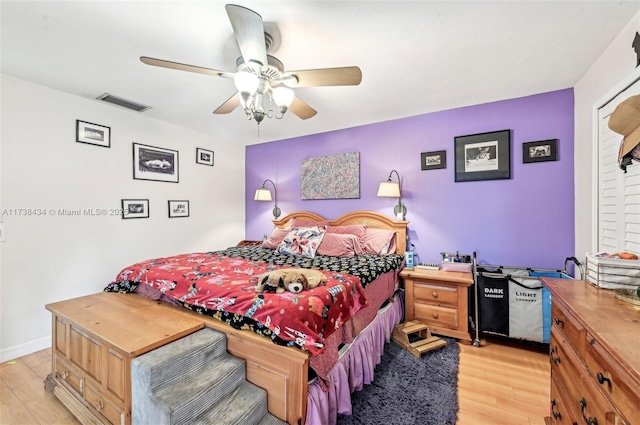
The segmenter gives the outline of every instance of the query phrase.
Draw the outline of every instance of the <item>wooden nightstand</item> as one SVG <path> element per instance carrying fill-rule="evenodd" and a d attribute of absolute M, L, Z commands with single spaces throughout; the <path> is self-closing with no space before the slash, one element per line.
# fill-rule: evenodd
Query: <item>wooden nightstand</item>
<path fill-rule="evenodd" d="M 237 245 L 238 247 L 251 246 L 259 246 L 261 245 L 263 241 L 251 240 L 241 240 Z"/>
<path fill-rule="evenodd" d="M 453 272 L 431 270 L 414 268 L 416 269 L 404 269 L 399 275 L 404 279 L 405 291 L 405 309 L 406 321 L 417 320 L 429 326 L 429 330 L 435 334 L 453 337 L 469 343 L 472 341 L 469 331 L 468 320 L 468 291 L 473 282 L 472 273 Z"/>

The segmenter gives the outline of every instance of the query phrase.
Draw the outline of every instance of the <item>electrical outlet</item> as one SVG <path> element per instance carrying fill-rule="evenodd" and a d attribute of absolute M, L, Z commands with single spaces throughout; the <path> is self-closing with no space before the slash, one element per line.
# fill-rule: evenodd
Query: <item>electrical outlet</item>
<path fill-rule="evenodd" d="M 4 223 L 0 223 L 0 242 L 5 242 L 6 240 L 6 234 L 5 225 Z"/>

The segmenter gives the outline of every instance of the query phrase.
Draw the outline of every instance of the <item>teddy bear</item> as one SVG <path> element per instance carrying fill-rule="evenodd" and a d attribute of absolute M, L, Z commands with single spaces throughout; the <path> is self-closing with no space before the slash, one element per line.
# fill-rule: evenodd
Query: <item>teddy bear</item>
<path fill-rule="evenodd" d="M 327 280 L 326 276 L 318 270 L 297 268 L 295 269 L 286 269 L 276 270 L 258 275 L 258 283 L 255 290 L 257 292 L 275 292 L 279 294 L 283 293 L 287 290 L 294 293 L 298 293 L 306 289 L 310 289 L 325 284 Z"/>

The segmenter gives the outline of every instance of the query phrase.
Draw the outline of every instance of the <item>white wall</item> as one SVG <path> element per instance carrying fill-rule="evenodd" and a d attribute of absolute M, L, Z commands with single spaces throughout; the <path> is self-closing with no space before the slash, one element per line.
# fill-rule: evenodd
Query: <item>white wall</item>
<path fill-rule="evenodd" d="M 594 187 L 594 108 L 597 107 L 617 90 L 622 89 L 624 84 L 630 83 L 640 75 L 640 67 L 636 68 L 636 55 L 631 46 L 636 32 L 640 30 L 640 13 L 637 13 L 574 88 L 575 102 L 575 146 L 574 151 L 575 171 L 575 254 L 578 259 L 584 259 L 586 252 L 593 252 L 596 248 L 594 241 L 594 232 L 597 219 L 596 211 L 597 199 Z"/>
<path fill-rule="evenodd" d="M 244 238 L 244 146 L 148 118 L 139 113 L 40 86 L 3 74 L 1 78 L 1 211 L 5 213 L 1 218 L 6 227 L 7 241 L 0 244 L 0 299 L 1 305 L 0 362 L 50 346 L 51 316 L 44 304 L 101 291 L 125 266 L 144 259 L 181 253 L 225 248 Z M 132 175 L 132 142 L 179 150 L 179 183 L 133 180 Z M 8 215 L 13 208 L 67 209 L 100 208 L 120 208 L 122 198 L 141 198 L 150 200 L 150 218 L 124 220 L 119 216 Z M 76 142 L 75 132 L 76 119 L 111 127 L 111 149 Z M 190 217 L 168 219 L 168 199 L 190 200 Z M 215 166 L 211 167 L 194 163 L 196 146 L 215 151 Z"/>

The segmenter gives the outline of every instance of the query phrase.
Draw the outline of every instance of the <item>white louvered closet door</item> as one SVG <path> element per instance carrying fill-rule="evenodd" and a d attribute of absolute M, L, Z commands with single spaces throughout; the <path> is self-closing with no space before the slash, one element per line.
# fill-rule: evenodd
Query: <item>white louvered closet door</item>
<path fill-rule="evenodd" d="M 598 110 L 598 206 L 598 251 L 613 253 L 620 251 L 631 251 L 640 254 L 640 164 L 634 161 L 625 174 L 619 167 L 617 160 L 622 136 L 609 129 L 608 124 L 609 117 L 617 105 L 630 96 L 640 94 L 640 79 Z"/>

